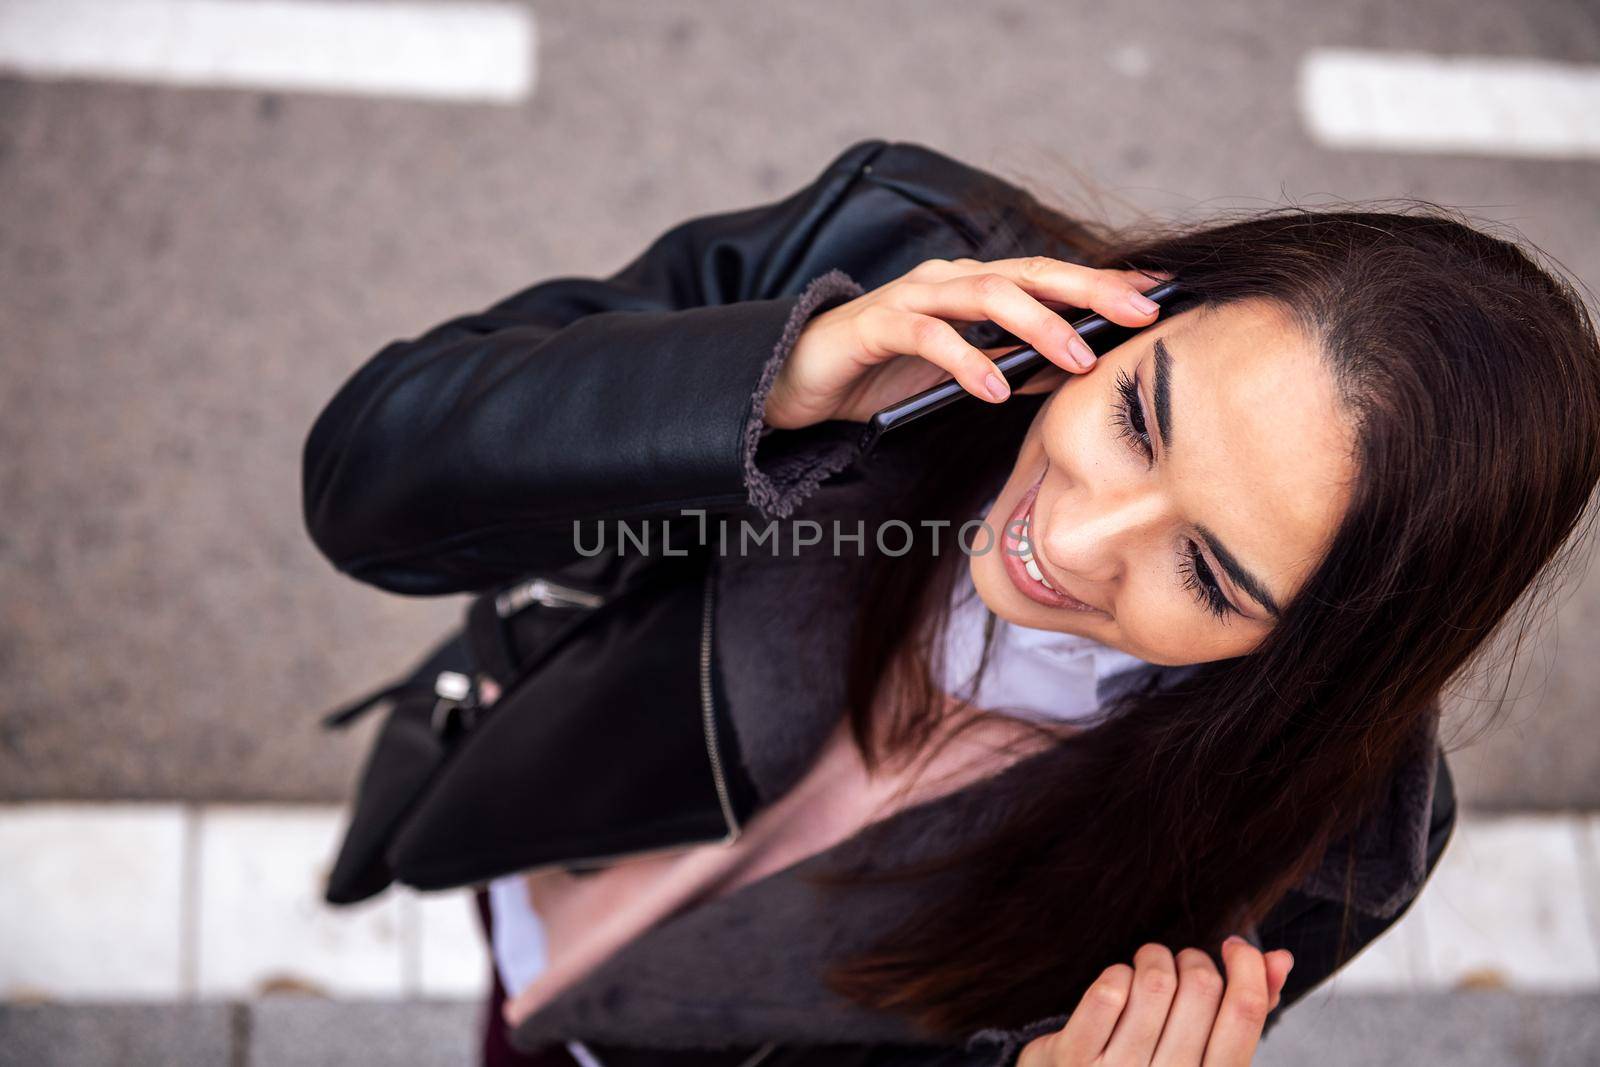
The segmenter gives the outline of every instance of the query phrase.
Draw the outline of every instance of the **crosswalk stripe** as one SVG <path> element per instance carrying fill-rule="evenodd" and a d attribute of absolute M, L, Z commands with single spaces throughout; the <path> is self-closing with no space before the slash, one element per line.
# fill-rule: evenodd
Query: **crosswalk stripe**
<path fill-rule="evenodd" d="M 1600 66 L 1555 63 L 1541 60 L 1315 48 L 1303 58 L 1299 74 L 1299 101 L 1304 123 L 1317 142 L 1330 147 L 1563 158 L 1600 156 Z"/>
<path fill-rule="evenodd" d="M 535 34 L 532 12 L 525 4 L 498 2 L 393 2 L 374 0 L 6 0 L 0 4 L 0 70 L 38 78 L 70 77 L 170 84 L 413 97 L 466 102 L 513 103 L 528 98 L 534 86 Z"/>
<path fill-rule="evenodd" d="M 482 996 L 490 963 L 468 892 L 423 893 L 397 888 L 352 908 L 330 908 L 320 896 L 348 811 L 325 805 L 191 805 L 127 802 L 0 805 L 0 1000 L 43 997 L 72 1001 L 168 1001 L 236 999 L 290 986 L 348 999 Z M 1440 865 L 1407 915 L 1332 980 L 1343 993 L 1414 992 L 1491 985 L 1526 991 L 1600 991 L 1600 815 L 1586 814 L 1464 814 Z M 188 910 L 196 912 L 191 939 L 183 933 Z M 192 953 L 194 981 L 185 981 L 185 956 Z"/>

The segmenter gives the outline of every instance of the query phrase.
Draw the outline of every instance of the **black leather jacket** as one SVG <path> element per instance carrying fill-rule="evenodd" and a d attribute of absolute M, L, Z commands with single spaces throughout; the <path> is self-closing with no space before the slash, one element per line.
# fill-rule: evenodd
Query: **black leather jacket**
<path fill-rule="evenodd" d="M 304 518 L 315 545 L 348 576 L 408 596 L 473 592 L 466 621 L 398 681 L 334 717 L 346 720 L 381 695 L 395 704 L 372 752 L 327 897 L 337 903 L 364 899 L 396 880 L 427 890 L 478 884 L 505 873 L 555 863 L 578 869 L 636 853 L 737 838 L 743 822 L 797 781 L 843 706 L 839 675 L 853 564 L 823 553 L 739 557 L 716 551 L 715 522 L 867 514 L 884 487 L 918 474 L 915 442 L 863 457 L 857 424 L 833 422 L 802 430 L 762 432 L 763 398 L 801 327 L 816 312 L 900 276 L 928 257 L 1077 256 L 1027 225 L 1025 191 L 921 145 L 870 140 L 851 146 L 801 191 L 772 204 L 693 219 L 671 229 L 612 278 L 552 278 L 378 351 L 339 390 L 312 426 L 303 455 Z M 1019 1043 L 1061 1019 L 974 1036 L 970 1049 L 929 1044 L 898 1020 L 839 1004 L 814 986 L 814 960 L 796 944 L 828 939 L 836 949 L 877 929 L 871 909 L 843 916 L 788 905 L 789 871 L 653 929 L 526 1023 L 516 1038 L 528 1046 L 581 1037 L 609 1063 L 723 1062 L 769 1048 L 767 1062 L 1008 1063 Z M 1393 801 L 1255 932 L 1264 947 L 1291 947 L 1297 960 L 1279 1012 L 1329 975 L 1405 911 L 1434 865 L 1455 821 L 1448 771 L 1430 732 L 1394 788 Z M 588 555 L 600 521 L 615 519 L 660 538 L 647 552 L 617 542 Z M 971 790 L 908 818 L 959 835 Z M 1338 866 L 1354 851 L 1358 881 L 1348 940 L 1341 945 Z M 766 951 L 794 958 L 790 968 L 741 972 L 739 961 Z M 491 676 L 505 694 L 483 709 L 470 679 Z M 968 336 L 990 346 L 1015 339 L 987 324 Z M 737 941 L 717 942 L 743 913 L 751 917 Z M 709 968 L 680 958 L 722 951 Z M 819 923 L 838 936 L 810 939 Z"/>

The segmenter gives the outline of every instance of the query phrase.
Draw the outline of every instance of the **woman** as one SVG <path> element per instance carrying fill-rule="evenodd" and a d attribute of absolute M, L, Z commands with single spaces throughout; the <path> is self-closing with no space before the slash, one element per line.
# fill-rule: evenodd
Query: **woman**
<path fill-rule="evenodd" d="M 542 991 L 505 1005 L 518 1046 L 608 1062 L 929 1063 L 1248 1062 L 1267 1010 L 1322 981 L 1410 905 L 1454 818 L 1434 730 L 1440 692 L 1500 628 L 1517 628 L 1581 523 L 1600 472 L 1600 362 L 1592 323 L 1570 289 L 1520 251 L 1441 212 L 1268 212 L 1173 233 L 1103 234 L 1044 209 L 1023 191 L 923 147 L 874 141 L 856 145 L 784 202 L 682 223 L 611 279 L 552 279 L 377 353 L 334 397 L 306 441 L 304 503 L 311 537 L 345 573 L 397 593 L 479 592 L 468 617 L 474 692 L 425 703 L 452 747 L 407 804 L 367 815 L 386 744 L 381 738 L 329 899 L 360 899 L 395 878 L 426 889 L 532 873 L 566 942 Z M 993 710 L 976 672 L 955 669 L 966 583 L 1004 634 L 1056 634 L 1093 654 L 1122 652 L 1139 669 L 1085 676 L 1092 701 L 1037 719 Z M 707 517 L 865 521 L 865 539 L 765 556 L 706 546 Z M 861 455 L 861 420 L 949 372 L 977 399 Z M 1074 359 L 1062 309 L 1092 309 L 1138 333 L 1086 366 Z M 574 519 L 658 519 L 675 552 L 581 538 Z M 1055 365 L 1010 397 L 992 388 L 990 356 L 1029 342 Z M 996 552 L 952 551 L 936 537 L 873 537 L 887 523 L 936 534 L 977 518 L 1002 537 Z M 1133 300 L 1160 276 L 1176 276 L 1193 303 L 1158 317 Z M 419 667 L 461 664 L 459 640 Z"/>

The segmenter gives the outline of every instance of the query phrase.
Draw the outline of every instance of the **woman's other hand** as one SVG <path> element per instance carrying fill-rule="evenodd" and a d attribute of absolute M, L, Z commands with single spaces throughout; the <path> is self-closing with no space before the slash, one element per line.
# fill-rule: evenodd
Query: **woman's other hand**
<path fill-rule="evenodd" d="M 876 411 L 952 375 L 970 393 L 991 402 L 1001 402 L 1010 394 L 1003 377 L 993 365 L 993 357 L 1018 346 L 985 351 L 964 341 L 955 325 L 990 320 L 1035 348 L 1056 366 L 1039 372 L 1021 391 L 1034 393 L 1061 382 L 1065 373 L 1080 373 L 1093 367 L 1094 354 L 1057 309 L 1088 308 L 1121 325 L 1141 328 L 1156 320 L 1155 305 L 1141 295 L 1162 281 L 1135 271 L 1098 269 L 1040 256 L 991 261 L 930 259 L 887 284 L 813 317 L 803 329 L 766 400 L 765 422 L 775 428 L 797 428 L 834 418 L 865 422 Z"/>
<path fill-rule="evenodd" d="M 1090 1065 L 1147 1065 L 1151 1067 L 1239 1067 L 1251 1063 L 1269 1011 L 1276 1007 L 1294 959 L 1286 949 L 1263 953 L 1237 935 L 1224 941 L 1221 951 L 1226 972 L 1226 982 L 1205 952 L 1189 947 L 1174 956 L 1164 945 L 1146 944 L 1135 953 L 1133 965 L 1112 965 L 1088 988 L 1063 1029 L 1030 1042 L 1021 1053 L 1016 1067 L 1086 1067 Z"/>

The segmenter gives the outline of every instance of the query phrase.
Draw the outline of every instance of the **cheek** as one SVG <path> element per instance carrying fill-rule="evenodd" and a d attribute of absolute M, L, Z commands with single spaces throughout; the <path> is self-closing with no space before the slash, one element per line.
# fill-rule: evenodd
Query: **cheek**
<path fill-rule="evenodd" d="M 1169 666 L 1188 665 L 1248 654 L 1259 641 L 1259 636 L 1234 623 L 1226 626 L 1212 619 L 1196 607 L 1189 592 L 1181 587 L 1175 577 L 1168 581 L 1160 571 L 1160 562 L 1142 564 L 1156 569 L 1156 573 L 1143 575 L 1135 587 L 1130 589 L 1117 619 L 1120 629 L 1119 647 L 1148 662 Z"/>
<path fill-rule="evenodd" d="M 1134 655 L 1149 662 L 1170 665 L 1195 662 L 1207 638 L 1173 593 L 1160 587 L 1160 582 L 1145 574 L 1134 587 L 1126 590 L 1117 617 L 1125 647 Z"/>
<path fill-rule="evenodd" d="M 1103 413 L 1103 400 L 1095 382 L 1087 378 L 1076 378 L 1053 393 L 1035 421 L 1035 428 L 1054 462 L 1066 462 L 1070 457 L 1091 458 L 1103 447 L 1108 434 L 1109 421 L 1095 416 Z"/>

